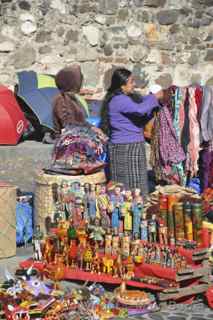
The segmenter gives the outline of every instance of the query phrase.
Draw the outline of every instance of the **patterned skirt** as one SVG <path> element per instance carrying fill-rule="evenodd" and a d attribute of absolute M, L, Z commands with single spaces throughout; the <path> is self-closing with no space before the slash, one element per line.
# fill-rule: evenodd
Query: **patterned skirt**
<path fill-rule="evenodd" d="M 148 193 L 148 183 L 147 168 L 145 146 L 145 142 L 137 142 L 139 143 L 121 144 L 115 144 L 109 143 L 108 147 L 109 155 L 110 175 L 110 179 L 113 181 L 118 182 L 123 184 L 125 188 L 132 190 L 136 188 L 140 189 L 143 196 L 146 197 Z"/>

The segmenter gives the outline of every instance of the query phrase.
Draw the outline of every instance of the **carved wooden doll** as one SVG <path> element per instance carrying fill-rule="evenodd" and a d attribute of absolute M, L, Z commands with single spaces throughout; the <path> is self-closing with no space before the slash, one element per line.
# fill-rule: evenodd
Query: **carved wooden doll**
<path fill-rule="evenodd" d="M 124 200 L 124 198 L 121 192 L 121 187 L 118 185 L 116 185 L 114 190 L 110 195 L 110 200 L 112 209 L 111 224 L 112 228 L 116 228 L 119 229 L 121 224 L 121 210 Z"/>
<path fill-rule="evenodd" d="M 124 232 L 124 234 L 121 240 L 121 253 L 124 257 L 128 257 L 130 254 L 130 237 L 128 232 Z"/>
<path fill-rule="evenodd" d="M 153 214 L 151 219 L 150 219 L 148 224 L 149 240 L 151 242 L 156 242 L 157 240 L 157 225 L 156 216 L 157 215 Z"/>
<path fill-rule="evenodd" d="M 114 256 L 118 255 L 118 254 L 120 251 L 120 238 L 118 232 L 117 228 L 116 230 L 115 228 L 114 233 L 112 239 L 112 255 L 116 255 Z"/>
<path fill-rule="evenodd" d="M 167 245 L 168 243 L 168 234 L 167 230 L 168 230 L 167 226 L 165 224 L 165 220 L 160 217 L 159 216 L 158 223 L 159 239 L 160 244 L 162 244 Z"/>
<path fill-rule="evenodd" d="M 135 233 L 139 234 L 140 230 L 141 221 L 142 211 L 143 210 L 142 203 L 135 203 L 133 202 L 132 212 L 133 216 L 133 238 Z"/>
<path fill-rule="evenodd" d="M 89 222 L 94 221 L 97 216 L 97 201 L 96 196 L 95 187 L 94 185 L 90 185 L 90 190 L 88 198 L 88 208 Z"/>
<path fill-rule="evenodd" d="M 107 255 L 111 255 L 112 253 L 112 233 L 110 227 L 109 229 L 108 227 L 107 232 L 105 236 L 105 254 Z"/>
<path fill-rule="evenodd" d="M 146 213 L 144 213 L 143 212 L 140 226 L 141 230 L 141 240 L 146 241 L 148 241 L 148 221 L 146 217 Z"/>
<path fill-rule="evenodd" d="M 138 256 L 138 249 L 139 251 L 140 242 L 139 233 L 135 232 L 137 233 L 134 233 L 134 237 L 132 241 L 131 242 L 131 254 L 133 257 Z"/>
<path fill-rule="evenodd" d="M 130 190 L 126 190 L 125 195 L 124 202 L 122 208 L 122 214 L 124 221 L 124 231 L 128 232 L 132 232 L 132 194 Z"/>

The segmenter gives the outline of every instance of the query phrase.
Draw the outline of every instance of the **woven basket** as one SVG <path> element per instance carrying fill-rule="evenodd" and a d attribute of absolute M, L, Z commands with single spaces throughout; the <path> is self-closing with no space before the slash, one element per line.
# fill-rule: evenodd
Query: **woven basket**
<path fill-rule="evenodd" d="M 7 258 L 16 255 L 16 187 L 5 183 L 0 183 L 0 258 Z"/>
<path fill-rule="evenodd" d="M 62 181 L 66 180 L 70 182 L 78 181 L 82 184 L 88 183 L 95 184 L 105 183 L 106 179 L 104 171 L 102 171 L 89 175 L 80 175 L 76 176 L 64 175 L 50 175 L 46 174 L 42 172 L 38 172 L 35 178 L 35 184 L 36 182 L 35 191 L 35 218 L 36 224 L 40 225 L 41 230 L 46 233 L 45 223 L 47 217 L 51 217 L 52 219 L 55 209 L 54 201 L 55 197 L 55 191 L 57 190 L 57 186 L 60 185 Z"/>

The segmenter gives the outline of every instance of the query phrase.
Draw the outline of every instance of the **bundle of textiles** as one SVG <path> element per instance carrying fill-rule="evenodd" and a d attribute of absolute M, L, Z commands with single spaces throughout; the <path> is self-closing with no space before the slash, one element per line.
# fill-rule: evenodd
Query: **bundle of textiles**
<path fill-rule="evenodd" d="M 104 152 L 104 142 L 98 134 L 94 132 L 91 128 L 82 126 L 68 126 L 63 132 L 58 140 L 55 144 L 52 157 L 52 163 L 51 170 L 66 174 L 80 174 L 82 173 L 87 174 L 98 171 L 104 167 L 104 163 L 100 159 L 101 154 Z"/>
<path fill-rule="evenodd" d="M 201 175 L 201 180 L 204 179 L 202 172 L 209 176 L 212 169 L 213 161 L 213 153 L 209 154 L 211 146 L 213 142 L 213 87 L 208 87 L 194 86 L 181 88 L 173 86 L 165 91 L 165 96 L 164 107 L 156 114 L 153 129 L 151 148 L 151 164 L 155 172 L 156 178 L 160 183 L 162 181 L 170 184 L 175 183 L 185 186 L 189 178 Z M 202 163 L 202 157 L 200 157 L 200 151 L 205 149 L 208 154 L 208 164 Z M 208 187 L 208 181 L 203 188 Z M 205 167 L 203 171 L 203 164 Z"/>

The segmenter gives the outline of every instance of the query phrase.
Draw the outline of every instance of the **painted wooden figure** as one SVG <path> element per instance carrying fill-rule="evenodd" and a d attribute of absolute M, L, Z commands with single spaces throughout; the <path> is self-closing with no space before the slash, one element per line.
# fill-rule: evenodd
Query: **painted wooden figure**
<path fill-rule="evenodd" d="M 108 228 L 106 233 L 105 236 L 105 254 L 107 255 L 111 255 L 112 253 L 112 235 L 111 230 L 112 229 Z"/>
<path fill-rule="evenodd" d="M 148 241 L 148 222 L 147 218 L 146 213 L 143 213 L 142 215 L 141 224 L 140 222 L 141 236 L 141 240 L 146 241 Z"/>
<path fill-rule="evenodd" d="M 153 214 L 151 219 L 149 221 L 148 226 L 149 238 L 149 242 L 156 242 L 157 240 L 157 223 L 156 216 L 157 215 Z"/>
<path fill-rule="evenodd" d="M 139 234 L 140 230 L 141 219 L 142 215 L 142 209 L 143 211 L 142 203 L 138 202 L 140 203 L 135 203 L 133 202 L 132 212 L 133 214 L 133 228 L 132 233 L 133 231 L 133 238 L 136 233 Z"/>
<path fill-rule="evenodd" d="M 89 222 L 94 221 L 97 216 L 97 201 L 96 196 L 95 185 L 90 185 L 90 190 L 88 198 L 88 208 Z"/>
<path fill-rule="evenodd" d="M 124 232 L 132 232 L 132 194 L 130 190 L 126 190 L 125 195 L 124 202 L 122 208 L 122 215 L 124 219 Z"/>
<path fill-rule="evenodd" d="M 33 235 L 32 244 L 33 242 L 34 259 L 37 261 L 41 261 L 42 259 L 42 250 L 41 245 L 42 247 L 43 234 L 40 229 L 40 225 L 36 225 L 36 227 Z"/>
<path fill-rule="evenodd" d="M 127 257 L 130 255 L 130 236 L 128 232 L 126 231 L 125 231 L 121 240 L 121 250 L 122 256 Z"/>
<path fill-rule="evenodd" d="M 120 251 L 120 239 L 118 231 L 118 229 L 115 229 L 114 232 L 112 239 L 112 255 L 118 255 L 118 254 Z"/>

